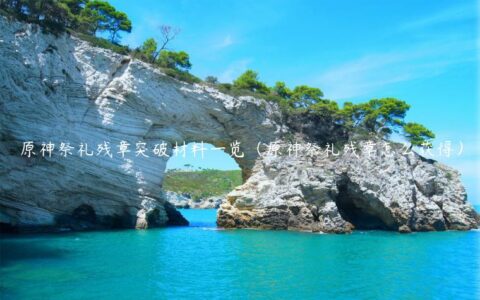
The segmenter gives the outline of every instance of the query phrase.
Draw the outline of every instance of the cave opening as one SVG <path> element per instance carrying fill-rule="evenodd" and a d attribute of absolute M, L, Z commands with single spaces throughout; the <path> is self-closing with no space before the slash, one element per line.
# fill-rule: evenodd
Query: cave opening
<path fill-rule="evenodd" d="M 335 201 L 340 214 L 344 220 L 348 221 L 354 226 L 356 230 L 397 230 L 393 220 L 386 211 L 383 210 L 379 201 L 362 193 L 359 188 L 347 180 L 342 180 L 337 184 L 338 194 Z"/>
<path fill-rule="evenodd" d="M 86 204 L 82 204 L 73 210 L 72 215 L 72 217 L 80 221 L 85 222 L 92 223 L 92 224 L 96 222 L 96 213 L 92 206 Z"/>
<path fill-rule="evenodd" d="M 232 155 L 229 148 L 202 142 L 191 142 L 182 144 L 173 149 L 170 157 L 167 162 L 165 175 L 163 179 L 162 186 L 166 199 L 169 203 L 167 213 L 172 220 L 178 219 L 174 212 L 178 213 L 188 221 L 190 227 L 216 227 L 216 220 L 217 210 L 229 192 L 243 183 L 242 169 Z M 167 225 L 182 225 L 173 223 Z"/>

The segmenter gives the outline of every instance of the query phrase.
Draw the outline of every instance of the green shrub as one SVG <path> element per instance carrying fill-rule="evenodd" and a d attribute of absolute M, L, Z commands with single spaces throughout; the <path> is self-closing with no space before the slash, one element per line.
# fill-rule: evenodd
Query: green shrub
<path fill-rule="evenodd" d="M 220 82 L 218 82 L 218 78 L 214 76 L 208 76 L 205 78 L 205 82 L 211 85 L 216 85 Z"/>
<path fill-rule="evenodd" d="M 106 39 L 97 37 L 90 35 L 73 31 L 74 30 L 68 30 L 68 32 L 74 36 L 79 38 L 90 43 L 93 46 L 111 50 L 117 53 L 124 55 L 128 55 L 132 52 L 131 51 L 128 46 L 126 46 L 115 44 Z"/>
<path fill-rule="evenodd" d="M 186 71 L 176 70 L 178 69 L 164 68 L 160 68 L 162 72 L 164 72 L 166 75 L 176 79 L 182 81 L 192 84 L 194 83 L 198 83 L 202 82 L 202 80 Z"/>
<path fill-rule="evenodd" d="M 189 193 L 193 199 L 197 199 L 206 197 L 222 195 L 232 191 L 237 186 L 242 185 L 242 176 L 240 170 L 221 170 L 205 169 L 198 171 L 187 171 L 179 170 L 175 171 L 171 170 L 167 172 L 163 182 L 163 188 L 166 190 L 181 193 Z"/>
<path fill-rule="evenodd" d="M 176 52 L 174 51 L 162 50 L 159 55 L 158 59 L 155 63 L 161 67 L 165 68 L 182 70 L 183 71 L 188 71 L 192 66 L 191 62 L 190 62 L 188 53 L 184 51 L 180 51 Z"/>
<path fill-rule="evenodd" d="M 259 81 L 258 77 L 258 73 L 252 70 L 248 70 L 242 74 L 233 82 L 233 86 L 239 90 L 247 90 L 253 92 L 264 94 L 268 94 L 269 90 L 265 83 Z"/>

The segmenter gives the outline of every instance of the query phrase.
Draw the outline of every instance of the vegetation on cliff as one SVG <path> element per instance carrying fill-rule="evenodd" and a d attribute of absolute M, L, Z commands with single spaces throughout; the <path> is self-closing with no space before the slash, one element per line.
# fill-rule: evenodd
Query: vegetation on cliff
<path fill-rule="evenodd" d="M 290 89 L 283 81 L 276 82 L 273 87 L 269 87 L 258 79 L 258 73 L 252 70 L 247 70 L 231 84 L 224 84 L 218 83 L 210 77 L 209 84 L 216 86 L 221 90 L 236 95 L 248 94 L 274 102 L 278 103 L 285 114 L 290 117 L 301 116 L 313 117 L 318 116 L 336 126 L 341 127 L 346 131 L 361 131 L 376 134 L 386 138 L 395 133 L 403 135 L 412 146 L 431 147 L 431 141 L 436 135 L 424 126 L 418 123 L 406 122 L 405 117 L 411 106 L 404 101 L 390 97 L 378 99 L 374 99 L 361 103 L 345 102 L 341 108 L 336 101 L 324 98 L 323 92 L 318 88 L 305 85 L 300 85 Z"/>
<path fill-rule="evenodd" d="M 189 83 L 197 83 L 203 81 L 188 72 L 192 66 L 189 55 L 184 51 L 169 51 L 167 47 L 180 33 L 180 29 L 167 25 L 161 25 L 160 30 L 161 41 L 149 38 L 139 47 L 132 50 L 125 46 L 120 45 L 120 32 L 132 32 L 132 23 L 124 12 L 118 11 L 106 1 L 92 0 L 0 0 L 0 9 L 5 13 L 25 21 L 37 23 L 50 30 L 57 31 L 66 29 L 71 33 L 100 47 L 107 48 L 125 55 L 129 55 L 158 67 L 167 75 Z M 407 123 L 405 117 L 410 105 L 401 100 L 394 98 L 373 99 L 363 103 L 345 102 L 341 108 L 336 101 L 325 99 L 321 89 L 302 84 L 291 89 L 282 81 L 277 81 L 273 87 L 269 87 L 259 79 L 258 73 L 252 70 L 247 70 L 231 83 L 219 83 L 216 77 L 208 76 L 204 82 L 234 96 L 249 95 L 278 103 L 287 118 L 308 117 L 321 117 L 324 123 L 329 122 L 331 127 L 342 128 L 343 132 L 362 131 L 377 134 L 385 138 L 394 133 L 402 135 L 412 146 L 431 147 L 431 141 L 435 136 L 433 132 L 421 124 L 413 122 Z M 108 33 L 109 39 L 97 37 L 98 33 Z"/>
<path fill-rule="evenodd" d="M 161 68 L 164 73 L 170 76 L 190 83 L 202 81 L 188 72 L 191 67 L 188 54 L 182 50 L 177 52 L 167 50 L 167 44 L 177 36 L 180 30 L 167 25 L 161 26 L 160 33 L 162 37 L 161 46 L 157 48 L 157 42 L 153 39 L 148 39 L 141 47 L 134 49 L 121 45 L 121 32 L 130 33 L 133 27 L 131 22 L 126 13 L 119 11 L 106 1 L 92 0 L 0 0 L 0 12 L 5 15 L 13 17 L 23 21 L 38 24 L 47 31 L 55 33 L 66 31 L 75 36 L 89 42 L 93 45 L 111 50 L 124 55 L 130 55 Z M 102 37 L 108 35 L 108 39 Z"/>
<path fill-rule="evenodd" d="M 50 30 L 59 31 L 68 28 L 87 34 L 94 36 L 99 32 L 109 32 L 109 40 L 113 43 L 118 43 L 120 39 L 119 31 L 131 32 L 132 28 L 132 24 L 128 17 L 124 12 L 118 11 L 106 1 L 88 0 L 0 0 L 0 8 L 9 14 L 14 16 L 22 20 L 39 24 Z"/>
<path fill-rule="evenodd" d="M 179 170 L 171 170 L 166 172 L 162 187 L 166 190 L 178 193 L 187 193 L 191 195 L 192 199 L 197 199 L 226 194 L 231 191 L 236 187 L 242 184 L 241 170 L 221 170 L 206 169 L 202 170 L 189 171 Z"/>

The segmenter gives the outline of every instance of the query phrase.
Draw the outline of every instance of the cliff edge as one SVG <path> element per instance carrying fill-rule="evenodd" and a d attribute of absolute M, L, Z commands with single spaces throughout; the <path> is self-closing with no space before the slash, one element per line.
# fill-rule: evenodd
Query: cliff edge
<path fill-rule="evenodd" d="M 405 155 L 395 148 L 388 157 L 380 153 L 355 156 L 344 154 L 331 158 L 314 155 L 266 157 L 258 154 L 257 143 L 285 142 L 285 136 L 296 135 L 300 140 L 305 138 L 283 122 L 282 113 L 276 104 L 251 97 L 232 97 L 208 86 L 187 84 L 171 78 L 146 63 L 96 47 L 65 33 L 57 36 L 45 33 L 37 26 L 0 18 L 0 222 L 2 229 L 15 231 L 38 230 L 73 230 L 115 228 L 145 228 L 170 225 L 184 225 L 188 223 L 165 199 L 162 186 L 166 163 L 175 146 L 184 142 L 203 142 L 212 144 L 230 153 L 232 142 L 239 142 L 245 156 L 236 158 L 246 182 L 228 195 L 218 212 L 218 225 L 225 227 L 246 227 L 334 232 L 348 232 L 355 228 L 413 231 L 457 229 L 464 230 L 477 227 L 476 213 L 466 199 L 466 193 L 455 170 L 415 154 Z M 51 143 L 56 145 L 51 154 L 41 150 Z M 119 153 L 121 143 L 130 145 L 129 152 Z M 33 151 L 27 156 L 25 145 L 33 146 Z M 138 155 L 138 145 L 149 149 Z"/>

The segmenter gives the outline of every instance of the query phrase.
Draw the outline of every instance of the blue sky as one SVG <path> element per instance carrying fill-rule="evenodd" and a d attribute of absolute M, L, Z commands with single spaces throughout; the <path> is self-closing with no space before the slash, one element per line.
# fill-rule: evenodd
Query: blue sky
<path fill-rule="evenodd" d="M 373 98 L 392 96 L 406 101 L 412 105 L 407 118 L 424 124 L 437 134 L 435 151 L 440 144 L 450 140 L 456 149 L 462 141 L 464 145 L 463 155 L 437 159 L 459 169 L 472 201 L 480 204 L 480 160 L 478 72 L 478 16 L 480 12 L 478 1 L 406 0 L 394 1 L 359 0 L 351 1 L 224 0 L 212 1 L 150 0 L 128 1 L 109 1 L 118 9 L 126 12 L 133 22 L 132 34 L 123 34 L 123 43 L 135 47 L 150 37 L 159 38 L 159 25 L 166 24 L 181 28 L 181 34 L 170 45 L 172 50 L 185 50 L 190 54 L 193 65 L 191 72 L 200 77 L 214 75 L 224 82 L 229 82 L 248 68 L 258 71 L 262 80 L 271 85 L 279 79 L 291 86 L 306 84 L 321 88 L 327 98 L 339 101 L 363 101 Z M 206 164 L 197 161 L 187 163 L 209 167 L 230 168 L 236 166 L 229 158 L 218 155 Z M 185 162 L 170 162 L 177 167 Z"/>

